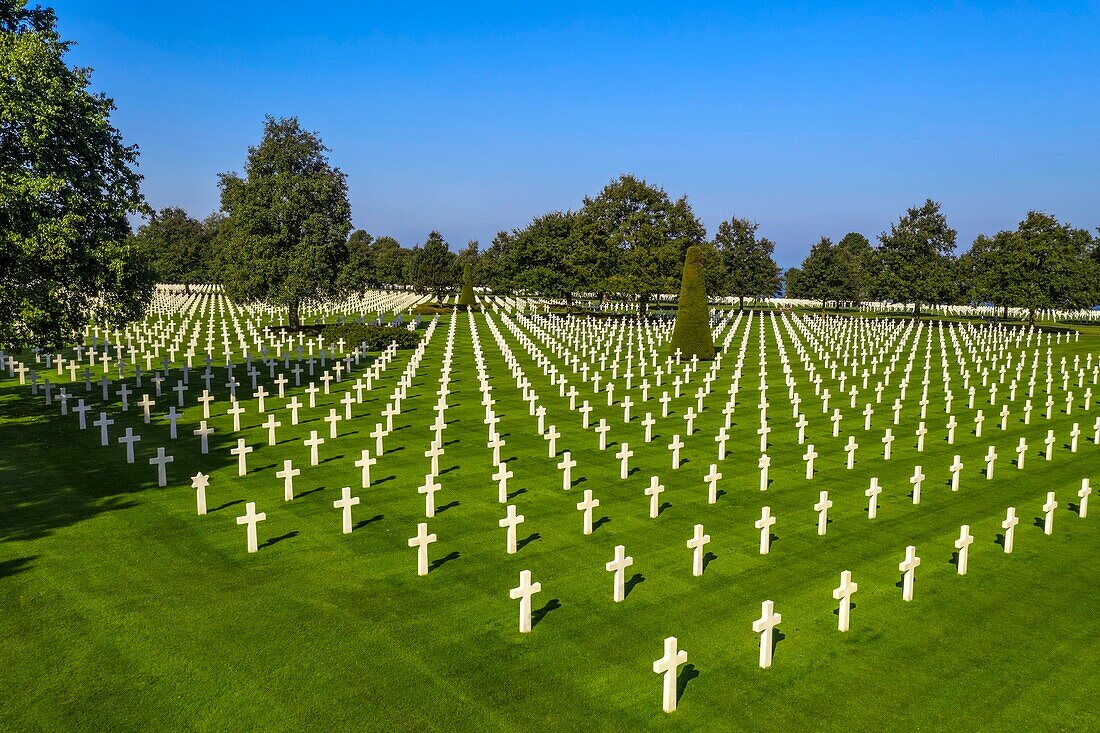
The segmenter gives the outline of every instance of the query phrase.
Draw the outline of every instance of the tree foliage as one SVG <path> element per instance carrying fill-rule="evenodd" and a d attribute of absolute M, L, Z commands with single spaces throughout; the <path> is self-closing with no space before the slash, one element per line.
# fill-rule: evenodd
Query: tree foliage
<path fill-rule="evenodd" d="M 167 207 L 156 213 L 134 234 L 134 241 L 147 258 L 158 282 L 189 285 L 211 282 L 214 272 L 214 240 L 219 221 L 215 216 L 199 222 L 179 207 Z"/>
<path fill-rule="evenodd" d="M 221 281 L 229 297 L 248 300 L 255 299 L 288 307 L 290 327 L 299 327 L 299 306 L 304 299 L 339 293 L 338 275 L 348 257 L 347 239 L 351 226 L 345 174 L 328 163 L 327 150 L 317 134 L 303 129 L 296 118 L 276 118 L 266 117 L 261 144 L 249 148 L 244 177 L 231 173 L 221 174 L 222 208 L 226 215 L 221 234 Z"/>
<path fill-rule="evenodd" d="M 682 273 L 677 312 L 672 335 L 669 344 L 670 353 L 680 352 L 681 359 L 695 356 L 703 360 L 712 360 L 715 356 L 715 349 L 709 321 L 709 308 L 705 276 L 703 269 L 703 249 L 696 244 L 688 248 Z"/>
<path fill-rule="evenodd" d="M 406 265 L 406 279 L 417 291 L 433 294 L 436 302 L 442 302 L 444 295 L 453 290 L 458 279 L 458 272 L 456 267 L 457 257 L 450 249 L 439 232 L 432 231 L 423 245 L 413 249 L 408 258 Z"/>
<path fill-rule="evenodd" d="M 895 301 L 914 304 L 914 315 L 919 315 L 921 304 L 943 302 L 952 289 L 952 255 L 956 241 L 956 231 L 949 227 L 938 203 L 928 199 L 922 206 L 910 208 L 891 228 L 890 233 L 881 233 L 877 250 L 877 290 L 880 295 Z"/>
<path fill-rule="evenodd" d="M 22 0 L 0 0 L 0 345 L 56 348 L 77 340 L 91 317 L 116 326 L 142 315 L 152 292 L 153 276 L 144 257 L 130 238 L 129 216 L 146 210 L 139 186 L 142 177 L 135 171 L 138 147 L 124 145 L 120 132 L 111 125 L 112 99 L 89 91 L 91 69 L 70 67 L 63 58 L 72 44 L 58 35 L 54 11 L 37 7 L 28 10 Z"/>
<path fill-rule="evenodd" d="M 745 298 L 761 298 L 772 297 L 781 289 L 780 269 L 773 259 L 774 243 L 765 238 L 755 236 L 759 225 L 749 220 L 734 218 L 720 223 L 712 244 L 718 255 L 719 275 L 720 279 L 711 290 L 717 294 L 739 297 L 740 309 L 744 308 Z"/>

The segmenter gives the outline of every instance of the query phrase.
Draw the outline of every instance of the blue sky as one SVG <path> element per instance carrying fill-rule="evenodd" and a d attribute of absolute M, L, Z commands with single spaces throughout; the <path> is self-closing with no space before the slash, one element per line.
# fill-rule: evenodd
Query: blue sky
<path fill-rule="evenodd" d="M 331 161 L 347 172 L 355 226 L 413 245 L 438 228 L 455 248 L 476 237 L 486 246 L 497 230 L 517 227 L 548 210 L 572 208 L 622 172 L 634 173 L 678 196 L 685 193 L 711 233 L 730 215 L 752 218 L 776 244 L 782 266 L 796 265 L 819 237 L 860 230 L 872 240 L 908 207 L 931 197 L 941 202 L 965 249 L 977 234 L 1012 227 L 1033 207 L 1082 227 L 1100 227 L 1100 4 L 901 4 L 876 2 L 723 4 L 646 2 L 618 3 L 369 3 L 131 2 L 66 0 L 55 3 L 63 35 L 78 42 L 69 60 L 94 68 L 93 86 L 116 99 L 115 125 L 140 149 L 145 195 L 153 206 L 179 205 L 200 217 L 218 208 L 217 173 L 241 169 L 248 145 L 258 142 L 264 115 L 297 116 L 332 148 Z"/>

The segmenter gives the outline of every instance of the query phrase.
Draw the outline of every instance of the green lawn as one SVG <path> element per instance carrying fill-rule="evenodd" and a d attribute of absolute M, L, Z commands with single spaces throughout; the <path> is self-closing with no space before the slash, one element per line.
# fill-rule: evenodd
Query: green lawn
<path fill-rule="evenodd" d="M 946 445 L 938 344 L 933 347 L 927 449 L 918 455 L 914 441 L 925 340 L 919 346 L 901 425 L 892 426 L 888 406 L 899 393 L 895 377 L 865 434 L 859 407 L 834 399 L 846 417 L 835 439 L 787 331 L 782 333 L 819 457 L 815 479 L 806 480 L 771 323 L 766 320 L 773 483 L 766 494 L 757 490 L 759 315 L 752 320 L 719 501 L 708 506 L 703 476 L 716 457 L 715 436 L 745 324 L 741 323 L 676 472 L 665 446 L 679 432 L 701 372 L 645 445 L 639 404 L 625 426 L 621 410 L 583 388 L 612 427 L 606 453 L 497 315 L 492 315 L 562 436 L 557 445 L 578 460 L 573 490 L 566 491 L 483 315 L 476 316 L 518 508 L 524 516 L 517 555 L 506 554 L 468 320 L 460 315 L 457 327 L 437 508 L 431 573 L 417 578 L 415 552 L 405 544 L 425 515 L 422 484 L 449 317 L 441 318 L 367 491 L 359 489 L 354 459 L 374 442 L 368 437 L 412 352 L 401 351 L 312 469 L 302 442 L 344 393 L 347 378 L 294 428 L 283 411 L 278 446 L 268 447 L 254 400 L 246 400 L 241 433 L 253 447 L 247 476 L 238 479 L 224 388 L 217 387 L 210 456 L 202 456 L 191 432 L 202 415 L 191 390 L 177 442 L 167 439 L 167 423 L 142 424 L 139 407 L 115 417 L 110 447 L 100 447 L 97 429 L 82 430 L 4 372 L 0 387 L 0 729 L 13 731 L 244 730 L 938 730 L 1098 730 L 1100 685 L 1100 497 L 1088 518 L 1078 517 L 1076 493 L 1084 476 L 1100 486 L 1100 451 L 1090 429 L 1100 407 L 1083 413 L 1079 387 L 1073 416 L 1066 416 L 1058 377 L 1054 418 L 1021 423 L 1022 388 L 1003 434 L 989 404 L 983 438 L 976 438 L 955 365 L 957 446 Z M 662 714 L 660 679 L 651 668 L 671 634 L 688 653 L 677 712 Z M 784 615 L 772 669 L 760 670 L 752 624 L 766 598 Z M 507 596 L 525 568 L 542 584 L 532 634 L 518 634 L 518 603 Z M 612 575 L 603 569 L 618 543 L 635 559 L 626 602 L 612 603 Z M 857 583 L 850 633 L 839 634 L 832 591 L 846 568 Z M 247 500 L 266 513 L 257 554 L 246 554 L 244 529 L 234 522 Z M 693 578 L 687 541 L 698 522 L 712 537 L 705 575 Z M 898 565 L 910 543 L 922 558 L 912 603 L 902 601 Z M 333 501 L 349 483 L 360 498 L 353 534 L 343 535 Z M 770 555 L 760 556 L 755 521 L 766 503 L 778 521 Z M 586 487 L 601 501 L 594 534 L 583 537 L 577 503 Z M 963 523 L 973 528 L 968 576 L 956 575 L 953 543 Z M 288 457 L 301 469 L 294 502 L 285 503 L 275 471 Z M 208 516 L 197 517 L 189 477 L 200 470 L 211 475 Z M 1011 556 L 996 543 L 1007 506 L 1016 506 L 1021 519 Z M 1054 359 L 1100 352 L 1100 335 L 1051 346 Z M 644 490 L 653 474 L 661 477 L 668 506 L 652 521 Z M 822 489 L 834 500 L 827 536 L 818 537 L 813 505 Z M 148 460 L 162 444 L 176 457 L 163 490 Z M 1051 537 L 1035 524 L 1047 490 L 1060 501 Z M 127 424 L 143 435 L 132 466 L 115 440 Z M 863 492 L 873 475 L 883 484 L 877 519 L 868 520 Z M 911 504 L 908 478 L 918 462 L 928 476 L 919 507 Z M 959 493 L 950 492 L 947 467 L 956 452 L 966 464 Z M 636 452 L 626 482 L 613 455 L 623 440 Z M 992 443 L 1000 455 L 993 481 L 985 481 L 981 457 Z M 842 446 L 851 433 L 860 444 L 855 470 L 845 470 Z M 880 439 L 887 426 L 899 436 L 890 461 L 883 461 Z M 1051 463 L 1039 453 L 1048 427 L 1060 438 Z M 1031 445 L 1023 471 L 1011 464 L 1020 435 Z M 1077 455 L 1064 448 L 1073 421 L 1084 431 Z M 910 353 L 911 339 L 900 343 L 899 371 Z M 167 385 L 157 413 L 175 400 Z M 647 407 L 660 415 L 656 388 Z"/>

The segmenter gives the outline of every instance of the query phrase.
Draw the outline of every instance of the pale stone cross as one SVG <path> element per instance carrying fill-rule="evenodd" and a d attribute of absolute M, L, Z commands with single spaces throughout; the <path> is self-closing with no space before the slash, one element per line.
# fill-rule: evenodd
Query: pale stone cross
<path fill-rule="evenodd" d="M 855 456 L 855 452 L 858 448 L 858 445 L 855 440 L 854 436 L 850 435 L 846 444 L 843 448 L 847 455 L 846 458 L 846 468 L 850 470 L 854 467 Z"/>
<path fill-rule="evenodd" d="M 689 407 L 682 418 L 687 422 L 686 427 L 687 435 L 692 435 L 694 431 L 694 420 L 698 416 L 693 407 Z"/>
<path fill-rule="evenodd" d="M 1081 487 L 1078 491 L 1077 494 L 1079 498 L 1079 507 L 1078 511 L 1079 517 L 1083 519 L 1087 516 L 1088 504 L 1088 499 L 1092 492 L 1089 478 L 1083 478 L 1081 482 Z"/>
<path fill-rule="evenodd" d="M 818 512 L 817 532 L 820 537 L 826 535 L 828 521 L 827 514 L 829 509 L 833 506 L 833 502 L 829 498 L 827 491 L 821 491 L 819 495 L 819 500 L 812 508 Z"/>
<path fill-rule="evenodd" d="M 231 415 L 233 420 L 233 431 L 235 432 L 240 431 L 240 415 L 244 413 L 245 409 L 237 402 L 233 401 L 232 406 L 227 410 L 227 414 Z"/>
<path fill-rule="evenodd" d="M 951 491 L 956 492 L 959 490 L 960 476 L 963 466 L 960 455 L 955 455 L 952 464 L 948 467 L 952 474 L 951 481 Z"/>
<path fill-rule="evenodd" d="M 166 464 L 174 461 L 174 457 L 165 454 L 165 449 L 162 447 L 158 447 L 156 456 L 149 459 L 149 465 L 157 465 L 158 475 L 158 486 L 162 487 L 166 486 Z"/>
<path fill-rule="evenodd" d="M 607 434 L 610 430 L 610 426 L 603 417 L 601 418 L 598 425 L 594 430 L 599 434 L 599 449 L 602 451 L 606 449 L 607 438 Z"/>
<path fill-rule="evenodd" d="M 668 445 L 668 449 L 672 452 L 672 468 L 676 471 L 679 467 L 680 457 L 679 453 L 685 444 L 680 439 L 680 435 L 673 435 L 672 442 Z"/>
<path fill-rule="evenodd" d="M 600 505 L 599 500 L 593 498 L 591 489 L 586 489 L 583 496 L 583 500 L 577 504 L 577 509 L 583 512 L 583 535 L 589 535 L 592 533 L 592 511 Z"/>
<path fill-rule="evenodd" d="M 914 467 L 914 472 L 909 480 L 913 487 L 912 494 L 914 506 L 920 503 L 920 494 L 923 480 L 926 478 L 922 471 L 922 467 L 918 465 Z"/>
<path fill-rule="evenodd" d="M 1001 525 L 1004 530 L 1004 540 L 1003 547 L 1006 554 L 1012 553 L 1013 549 L 1014 531 L 1016 526 L 1020 520 L 1016 515 L 1016 511 L 1014 507 L 1009 507 L 1007 511 L 1006 519 L 1002 521 Z"/>
<path fill-rule="evenodd" d="M 761 617 L 753 622 L 752 628 L 754 632 L 760 634 L 759 667 L 766 669 L 772 665 L 774 642 L 774 628 L 780 624 L 782 620 L 781 614 L 775 613 L 773 601 L 767 600 L 762 603 L 761 610 Z"/>
<path fill-rule="evenodd" d="M 247 525 L 247 551 L 254 554 L 258 549 L 256 524 L 266 520 L 266 513 L 256 513 L 255 508 L 256 506 L 254 502 L 247 502 L 245 514 L 236 518 L 237 525 Z"/>
<path fill-rule="evenodd" d="M 544 439 L 548 441 L 548 457 L 553 458 L 557 456 L 557 439 L 561 437 L 561 433 L 557 431 L 555 425 L 551 424 L 544 435 Z"/>
<path fill-rule="evenodd" d="M 646 443 L 652 442 L 652 429 L 656 422 L 651 413 L 647 412 L 641 423 L 645 430 L 645 435 L 644 439 Z"/>
<path fill-rule="evenodd" d="M 294 468 L 290 459 L 286 459 L 283 463 L 283 469 L 275 473 L 276 478 L 284 479 L 284 501 L 292 501 L 294 497 L 293 490 L 293 479 L 301 473 L 300 469 Z"/>
<path fill-rule="evenodd" d="M 260 426 L 268 430 L 268 445 L 275 445 L 277 441 L 276 436 L 276 428 L 281 427 L 281 422 L 276 421 L 274 412 L 268 414 L 266 421 Z"/>
<path fill-rule="evenodd" d="M 954 545 L 958 553 L 957 574 L 966 576 L 968 563 L 968 554 L 970 545 L 974 542 L 974 538 L 970 533 L 970 529 L 969 525 L 962 525 L 960 532 L 960 537 L 955 541 Z"/>
<path fill-rule="evenodd" d="M 664 655 L 653 663 L 653 672 L 663 675 L 663 691 L 662 704 L 664 712 L 670 713 L 675 711 L 677 702 L 677 675 L 678 667 L 687 661 L 687 651 L 679 650 L 676 637 L 667 637 L 664 642 Z"/>
<path fill-rule="evenodd" d="M 439 457 L 445 453 L 444 449 L 437 441 L 433 440 L 428 450 L 423 453 L 424 457 L 430 459 L 431 465 L 431 470 L 432 474 L 437 475 L 439 474 Z"/>
<path fill-rule="evenodd" d="M 228 452 L 236 456 L 238 460 L 238 476 L 244 476 L 247 472 L 247 455 L 255 450 L 251 446 L 247 446 L 245 439 L 242 438 L 237 440 L 237 445 Z"/>
<path fill-rule="evenodd" d="M 892 433 L 892 428 L 887 428 L 884 436 L 882 439 L 884 446 L 884 460 L 889 460 L 891 456 L 892 443 L 895 441 L 895 437 Z"/>
<path fill-rule="evenodd" d="M 723 425 L 714 439 L 714 441 L 718 443 L 718 460 L 721 461 L 725 459 L 726 451 L 726 444 L 729 439 L 727 428 Z"/>
<path fill-rule="evenodd" d="M 770 466 L 770 457 L 766 454 L 762 454 L 758 461 L 758 468 L 760 472 L 760 481 L 759 485 L 760 491 L 766 491 L 768 488 L 768 470 Z"/>
<path fill-rule="evenodd" d="M 620 480 L 627 480 L 629 473 L 629 458 L 633 456 L 634 452 L 630 450 L 627 443 L 623 442 L 619 450 L 616 455 L 620 462 Z"/>
<path fill-rule="evenodd" d="M 437 535 L 434 533 L 429 534 L 427 530 L 427 522 L 418 523 L 417 535 L 408 539 L 408 546 L 417 548 L 417 575 L 422 576 L 427 575 L 429 570 L 428 553 L 429 545 L 437 540 Z"/>
<path fill-rule="evenodd" d="M 524 515 L 517 515 L 515 505 L 508 505 L 506 516 L 498 521 L 498 526 L 506 529 L 506 546 L 507 554 L 515 554 L 517 551 L 517 544 L 516 527 L 524 521 Z"/>
<path fill-rule="evenodd" d="M 872 477 L 870 481 L 870 487 L 864 491 L 869 500 L 868 505 L 868 519 L 874 519 L 877 515 L 877 496 L 882 493 L 882 489 L 878 481 L 877 477 Z"/>
<path fill-rule="evenodd" d="M 625 555 L 625 546 L 618 544 L 615 548 L 615 556 L 613 560 L 606 563 L 604 568 L 608 571 L 614 573 L 614 584 L 613 599 L 616 603 L 624 601 L 625 596 L 625 572 L 633 563 L 633 558 Z"/>
<path fill-rule="evenodd" d="M 812 479 L 814 475 L 814 461 L 819 454 L 815 451 L 814 444 L 807 444 L 807 448 L 805 453 L 802 457 L 805 462 L 805 479 Z"/>
<path fill-rule="evenodd" d="M 987 481 L 993 478 L 995 462 L 998 456 L 994 446 L 990 445 L 984 459 L 986 464 L 986 468 L 985 472 Z"/>
<path fill-rule="evenodd" d="M 441 485 L 435 482 L 435 476 L 432 472 L 425 475 L 425 480 L 424 484 L 418 487 L 417 491 L 425 496 L 425 514 L 427 518 L 433 518 L 435 515 L 435 503 L 434 496 L 437 491 L 441 489 Z"/>
<path fill-rule="evenodd" d="M 760 435 L 760 448 L 761 452 L 766 451 L 768 446 L 768 435 L 772 430 L 772 428 L 763 422 L 756 432 Z"/>
<path fill-rule="evenodd" d="M 342 532 L 347 535 L 353 531 L 352 507 L 360 503 L 360 498 L 351 496 L 351 487 L 344 486 L 341 490 L 342 494 L 341 498 L 333 502 L 333 507 L 342 510 Z"/>
<path fill-rule="evenodd" d="M 310 465 L 315 466 L 319 465 L 318 447 L 325 443 L 325 439 L 318 436 L 317 430 L 311 430 L 309 438 L 303 441 L 303 444 L 310 448 Z"/>
<path fill-rule="evenodd" d="M 718 472 L 716 464 L 711 464 L 708 473 L 704 476 L 704 480 L 708 485 L 708 504 L 715 504 L 717 500 L 717 483 L 723 478 L 722 473 Z"/>
<path fill-rule="evenodd" d="M 562 461 L 556 464 L 557 468 L 562 471 L 563 483 L 563 490 L 570 490 L 572 485 L 571 470 L 577 466 L 577 462 L 571 459 L 571 451 L 564 451 L 562 455 Z"/>
<path fill-rule="evenodd" d="M 924 452 L 925 437 L 929 431 L 928 430 L 924 421 L 921 421 L 916 432 L 917 440 L 917 452 Z"/>
<path fill-rule="evenodd" d="M 509 597 L 514 600 L 520 600 L 519 617 L 519 632 L 526 633 L 531 632 L 532 622 L 532 606 L 531 599 L 533 595 L 541 591 L 541 583 L 532 583 L 530 570 L 522 570 L 520 574 L 519 586 L 509 591 Z"/>
<path fill-rule="evenodd" d="M 133 433 L 132 429 L 130 427 L 126 427 L 124 435 L 118 438 L 118 443 L 125 443 L 126 449 L 126 461 L 131 464 L 134 463 L 134 448 L 133 444 L 141 440 L 141 436 Z"/>
<path fill-rule="evenodd" d="M 1054 430 L 1048 430 L 1046 438 L 1044 439 L 1045 447 L 1045 461 L 1052 461 L 1053 449 L 1055 442 Z"/>
<path fill-rule="evenodd" d="M 840 601 L 839 610 L 838 631 L 845 632 L 849 631 L 850 620 L 851 596 L 858 591 L 858 584 L 851 581 L 851 572 L 847 570 L 841 572 L 840 586 L 833 590 L 833 598 Z"/>
<path fill-rule="evenodd" d="M 693 576 L 702 576 L 704 568 L 704 549 L 706 544 L 710 542 L 710 536 L 704 533 L 704 529 L 702 524 L 695 524 L 692 538 L 687 541 L 686 546 L 693 550 L 693 567 L 692 572 Z"/>
<path fill-rule="evenodd" d="M 507 484 L 508 480 L 514 476 L 514 472 L 507 470 L 507 462 L 500 462 L 497 472 L 491 476 L 492 480 L 496 481 L 498 485 L 498 502 L 502 504 L 506 504 L 508 500 L 508 493 Z"/>
<path fill-rule="evenodd" d="M 770 529 L 776 523 L 776 519 L 771 515 L 771 511 L 769 506 L 763 506 L 762 511 L 761 518 L 755 522 L 755 526 L 760 532 L 760 537 L 759 552 L 761 555 L 770 553 L 771 534 Z"/>
<path fill-rule="evenodd" d="M 1058 508 L 1058 503 L 1055 499 L 1055 492 L 1052 491 L 1047 493 L 1047 497 L 1042 509 L 1045 513 L 1044 528 L 1044 534 L 1051 535 L 1053 529 L 1054 511 Z"/>
<path fill-rule="evenodd" d="M 657 518 L 659 514 L 659 496 L 664 490 L 663 484 L 661 485 L 657 476 L 652 476 L 649 487 L 643 493 L 650 497 L 650 506 L 649 515 L 651 519 Z"/>
<path fill-rule="evenodd" d="M 92 423 L 94 427 L 99 427 L 100 429 L 101 446 L 107 446 L 109 443 L 109 439 L 108 428 L 116 422 L 114 420 L 109 418 L 106 412 L 100 412 L 99 418 Z"/>
<path fill-rule="evenodd" d="M 899 565 L 899 571 L 903 572 L 903 601 L 911 601 L 913 597 L 913 588 L 914 584 L 915 570 L 921 563 L 921 559 L 916 554 L 916 550 L 915 546 L 907 546 L 905 558 Z"/>
<path fill-rule="evenodd" d="M 1022 470 L 1024 466 L 1026 453 L 1028 449 L 1028 446 L 1025 438 L 1021 437 L 1016 449 L 1017 457 L 1017 469 Z"/>

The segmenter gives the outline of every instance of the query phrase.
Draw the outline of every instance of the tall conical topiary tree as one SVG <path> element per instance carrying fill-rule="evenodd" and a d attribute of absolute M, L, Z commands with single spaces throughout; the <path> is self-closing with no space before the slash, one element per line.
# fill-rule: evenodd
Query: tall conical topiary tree
<path fill-rule="evenodd" d="M 690 359 L 693 355 L 702 360 L 713 360 L 716 353 L 709 322 L 709 311 L 703 267 L 703 256 L 701 247 L 694 245 L 688 248 L 683 272 L 676 319 L 669 347 L 670 353 L 674 354 L 679 348 L 682 358 Z"/>
<path fill-rule="evenodd" d="M 463 281 L 463 286 L 457 304 L 461 307 L 471 308 L 475 306 L 476 302 L 474 292 L 470 262 L 464 264 Z"/>

